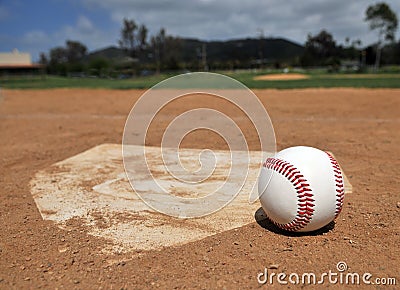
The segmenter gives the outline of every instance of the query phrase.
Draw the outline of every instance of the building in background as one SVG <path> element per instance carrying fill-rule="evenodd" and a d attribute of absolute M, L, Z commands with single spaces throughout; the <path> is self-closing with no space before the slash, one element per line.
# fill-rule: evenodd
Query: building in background
<path fill-rule="evenodd" d="M 32 63 L 31 56 L 29 53 L 25 53 L 19 52 L 16 48 L 11 52 L 0 52 L 0 77 L 14 76 L 14 75 L 18 76 L 31 75 L 38 75 L 44 73 L 44 65 Z"/>

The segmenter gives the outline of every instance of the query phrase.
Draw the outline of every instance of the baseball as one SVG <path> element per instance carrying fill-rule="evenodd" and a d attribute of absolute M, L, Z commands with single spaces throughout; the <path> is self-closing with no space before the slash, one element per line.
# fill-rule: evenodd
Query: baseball
<path fill-rule="evenodd" d="M 312 147 L 299 146 L 285 149 L 279 152 L 273 157 L 267 159 L 264 163 L 258 181 L 258 188 L 261 205 L 269 219 L 276 225 L 281 228 L 290 231 L 308 232 L 322 228 L 328 224 L 337 217 L 342 208 L 344 196 L 344 182 L 342 173 L 338 163 L 331 154 Z"/>

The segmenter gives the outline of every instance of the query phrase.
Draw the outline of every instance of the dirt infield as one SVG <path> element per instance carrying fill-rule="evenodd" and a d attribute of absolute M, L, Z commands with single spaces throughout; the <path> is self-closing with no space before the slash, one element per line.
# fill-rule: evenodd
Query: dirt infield
<path fill-rule="evenodd" d="M 280 80 L 297 80 L 308 79 L 309 77 L 309 76 L 302 74 L 294 73 L 290 73 L 292 74 L 272 74 L 262 75 L 254 77 L 254 80 L 269 80 L 273 81 Z"/>
<path fill-rule="evenodd" d="M 143 91 L 60 89 L 56 90 L 1 90 L 0 103 L 0 223 L 2 230 L 0 236 L 0 289 L 46 288 L 85 289 L 158 288 L 162 289 L 181 288 L 201 288 L 251 289 L 259 287 L 256 276 L 266 268 L 271 272 L 299 273 L 314 272 L 317 276 L 329 271 L 338 272 L 336 266 L 341 260 L 348 265 L 348 272 L 371 273 L 372 279 L 394 277 L 399 285 L 400 201 L 400 162 L 399 158 L 400 130 L 400 90 L 384 89 L 369 90 L 359 89 L 254 90 L 269 112 L 276 131 L 278 149 L 296 145 L 309 145 L 334 152 L 353 186 L 353 192 L 346 196 L 343 210 L 334 227 L 322 233 L 311 235 L 290 235 L 277 231 L 268 223 L 254 223 L 181 246 L 173 246 L 160 251 L 141 251 L 137 253 L 101 254 L 98 250 L 106 241 L 87 234 L 83 227 L 79 230 L 62 230 L 49 221 L 43 221 L 30 192 L 29 182 L 37 171 L 102 143 L 121 143 L 124 122 L 132 106 Z M 216 135 L 200 132 L 189 137 L 181 144 L 188 148 L 201 148 L 226 149 L 225 145 Z M 159 146 L 162 128 L 154 128 L 145 144 Z M 249 129 L 246 135 L 250 150 L 257 150 L 259 145 L 255 131 Z M 191 105 L 216 107 L 224 105 L 205 99 L 192 100 Z M 186 105 L 171 106 L 162 113 L 169 118 L 182 110 Z M 228 105 L 223 110 L 234 112 Z M 100 216 L 95 222 L 103 222 Z M 280 286 L 275 278 L 274 284 Z"/>

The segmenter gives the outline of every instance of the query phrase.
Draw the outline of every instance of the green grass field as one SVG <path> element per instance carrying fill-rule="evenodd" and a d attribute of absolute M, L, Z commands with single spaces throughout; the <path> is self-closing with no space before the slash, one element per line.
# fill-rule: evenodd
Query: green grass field
<path fill-rule="evenodd" d="M 169 77 L 169 75 L 160 75 L 158 76 L 142 77 L 134 79 L 126 79 L 122 80 L 112 79 L 90 78 L 76 78 L 52 76 L 29 78 L 28 77 L 22 78 L 18 78 L 0 79 L 0 87 L 11 89 L 40 89 L 63 88 L 96 88 L 119 89 L 149 88 L 156 84 L 160 81 Z"/>
<path fill-rule="evenodd" d="M 250 88 L 264 89 L 265 88 L 284 89 L 307 88 L 355 87 L 356 88 L 400 88 L 400 73 L 360 74 L 334 74 L 315 72 L 306 72 L 309 78 L 300 80 L 261 80 L 254 80 L 255 76 L 267 73 L 263 72 L 254 73 L 245 71 L 247 72 L 221 72 L 241 82 Z M 50 76 L 42 77 L 32 77 L 0 79 L 0 87 L 10 89 L 39 89 L 62 88 L 95 88 L 118 89 L 146 89 L 169 77 L 173 76 L 173 74 L 161 74 L 156 76 L 139 77 L 130 79 L 119 80 L 115 79 L 87 78 L 74 78 Z"/>
<path fill-rule="evenodd" d="M 294 80 L 270 80 L 268 81 L 254 80 L 255 74 L 247 73 L 242 73 L 231 75 L 230 76 L 240 81 L 250 88 L 260 88 L 258 89 L 267 88 L 284 89 L 307 88 L 329 88 L 333 87 L 380 88 L 400 88 L 400 74 L 339 74 L 317 73 L 305 73 L 309 77 L 308 79 Z M 263 73 L 259 73 L 256 75 L 260 75 Z"/>

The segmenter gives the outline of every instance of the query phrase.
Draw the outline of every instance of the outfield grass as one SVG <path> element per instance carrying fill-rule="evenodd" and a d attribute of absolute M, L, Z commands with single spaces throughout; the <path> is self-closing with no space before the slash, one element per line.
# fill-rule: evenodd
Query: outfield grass
<path fill-rule="evenodd" d="M 118 89 L 132 89 L 136 88 L 139 89 L 152 87 L 160 81 L 169 77 L 169 75 L 160 75 L 156 76 L 142 77 L 134 79 L 126 79 L 120 80 L 112 79 L 90 78 L 71 78 L 67 77 L 51 76 L 31 78 L 20 78 L 0 79 L 0 87 L 12 89 L 39 89 L 62 88 L 95 88 Z"/>
<path fill-rule="evenodd" d="M 267 88 L 284 89 L 307 88 L 355 87 L 359 88 L 363 87 L 368 88 L 400 88 L 400 73 L 366 74 L 332 74 L 311 72 L 307 74 L 310 78 L 299 80 L 254 80 L 254 76 L 265 74 L 265 72 L 254 73 L 250 72 L 242 72 L 230 73 L 225 72 L 223 73 L 241 82 L 250 88 L 256 88 L 260 89 Z M 120 80 L 93 78 L 72 78 L 51 76 L 32 78 L 18 78 L 0 79 L 0 87 L 11 89 L 38 89 L 61 88 L 95 88 L 118 89 L 144 89 L 149 88 L 161 81 L 173 75 L 171 74 L 162 74 L 155 76 L 140 77 L 129 79 Z"/>
<path fill-rule="evenodd" d="M 306 73 L 310 77 L 306 79 L 296 80 L 254 80 L 255 74 L 247 73 L 240 73 L 242 74 L 229 75 L 240 81 L 250 88 L 267 88 L 284 89 L 307 88 L 332 88 L 336 87 L 375 88 L 400 88 L 400 74 L 330 74 L 324 73 L 320 74 L 312 73 Z"/>

